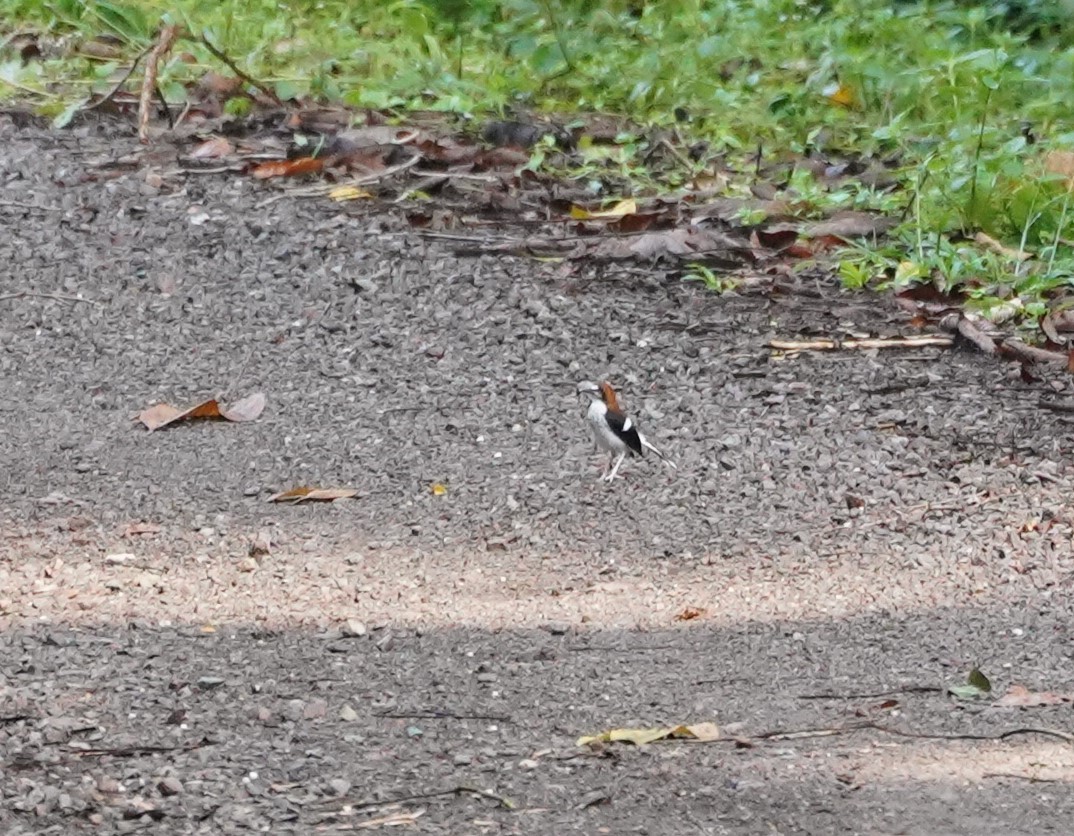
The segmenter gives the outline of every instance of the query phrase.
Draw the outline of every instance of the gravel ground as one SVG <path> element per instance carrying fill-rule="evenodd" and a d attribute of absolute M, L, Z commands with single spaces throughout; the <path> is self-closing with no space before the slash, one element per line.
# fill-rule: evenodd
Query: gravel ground
<path fill-rule="evenodd" d="M 57 137 L 0 118 L 0 261 L 0 491 L 0 829 L 5 833 L 307 833 L 400 825 L 404 831 L 463 833 L 1069 833 L 1074 749 L 1065 738 L 1009 730 L 1071 728 L 1070 703 L 1018 710 L 956 702 L 936 691 L 854 696 L 959 682 L 975 664 L 1003 689 L 1072 692 L 1070 423 L 1037 403 L 1066 383 L 1026 385 L 1004 365 L 961 352 L 930 350 L 773 357 L 764 345 L 776 334 L 899 334 L 907 326 L 883 299 L 841 295 L 830 281 L 801 279 L 787 292 L 716 296 L 653 273 L 505 257 L 455 257 L 449 243 L 418 236 L 392 208 L 289 197 L 237 175 L 181 175 L 172 149 L 125 163 L 137 144 L 116 128 L 86 127 Z M 649 435 L 680 467 L 633 459 L 613 485 L 603 485 L 574 383 L 609 376 Z M 159 399 L 182 406 L 215 394 L 232 401 L 257 390 L 267 395 L 266 413 L 253 424 L 192 423 L 149 434 L 131 416 Z M 579 749 L 575 739 L 607 728 L 717 721 L 724 741 Z M 356 488 L 358 498 L 326 505 L 270 505 L 268 495 L 296 485 Z"/>

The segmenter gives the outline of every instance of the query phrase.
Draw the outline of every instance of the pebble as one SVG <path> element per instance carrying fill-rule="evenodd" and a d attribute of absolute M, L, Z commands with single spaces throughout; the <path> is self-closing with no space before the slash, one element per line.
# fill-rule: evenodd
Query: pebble
<path fill-rule="evenodd" d="M 158 781 L 157 788 L 163 796 L 173 796 L 181 794 L 184 788 L 182 782 L 174 776 L 167 776 Z"/>

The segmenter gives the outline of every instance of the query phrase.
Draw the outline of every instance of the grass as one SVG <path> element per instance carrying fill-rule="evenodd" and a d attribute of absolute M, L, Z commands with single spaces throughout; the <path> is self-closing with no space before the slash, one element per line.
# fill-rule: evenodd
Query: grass
<path fill-rule="evenodd" d="M 886 286 L 923 281 L 966 292 L 983 312 L 1014 304 L 1028 323 L 1070 284 L 1074 271 L 1068 179 L 1074 169 L 1074 121 L 1069 104 L 1074 93 L 1074 8 L 1062 0 L 999 3 L 811 0 L 403 0 L 322 0 L 315 2 L 160 0 L 123 4 L 101 0 L 0 0 L 1 19 L 59 37 L 113 35 L 128 54 L 97 60 L 68 55 L 25 63 L 0 53 L 0 95 L 35 100 L 46 113 L 61 114 L 73 96 L 106 91 L 124 59 L 149 43 L 161 21 L 182 23 L 193 36 L 203 35 L 282 98 L 313 98 L 359 107 L 436 110 L 475 116 L 517 109 L 560 112 L 611 111 L 651 125 L 676 126 L 747 172 L 759 148 L 766 162 L 816 157 L 885 161 L 902 188 L 873 189 L 851 178 L 834 186 L 798 167 L 788 183 L 808 212 L 862 207 L 885 211 L 904 220 L 887 244 L 843 253 L 838 272 L 848 286 Z M 167 97 L 181 100 L 188 85 L 210 69 L 227 72 L 192 39 L 174 51 L 160 78 Z M 644 185 L 644 139 L 627 139 L 622 174 Z M 1009 250 L 983 248 L 971 240 L 984 231 Z"/>

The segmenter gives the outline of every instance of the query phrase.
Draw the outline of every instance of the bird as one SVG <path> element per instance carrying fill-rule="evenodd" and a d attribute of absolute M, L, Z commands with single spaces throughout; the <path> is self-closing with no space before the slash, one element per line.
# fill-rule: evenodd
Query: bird
<path fill-rule="evenodd" d="M 674 469 L 676 465 L 646 439 L 638 430 L 635 422 L 620 409 L 615 389 L 606 381 L 596 383 L 587 380 L 577 384 L 577 394 L 591 397 L 586 417 L 591 427 L 597 447 L 611 454 L 608 468 L 602 476 L 602 480 L 610 483 L 615 477 L 626 456 L 632 454 L 642 456 L 648 449 Z"/>

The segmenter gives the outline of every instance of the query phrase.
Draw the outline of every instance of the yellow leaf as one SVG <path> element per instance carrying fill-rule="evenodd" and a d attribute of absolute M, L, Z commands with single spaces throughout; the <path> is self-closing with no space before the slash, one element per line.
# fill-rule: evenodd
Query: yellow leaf
<path fill-rule="evenodd" d="M 216 628 L 210 624 L 204 624 L 201 628 L 201 632 L 207 634 L 212 634 L 216 632 Z"/>
<path fill-rule="evenodd" d="M 331 199 L 339 202 L 357 199 L 366 199 L 375 197 L 369 191 L 357 187 L 344 185 L 331 190 L 328 195 Z"/>
<path fill-rule="evenodd" d="M 621 742 L 634 744 L 639 746 L 666 739 L 689 739 L 704 742 L 720 739 L 719 727 L 714 723 L 698 723 L 700 724 L 682 725 L 674 727 L 662 727 L 643 729 L 614 729 L 595 735 L 578 738 L 577 745 L 584 746 L 597 742 Z"/>
<path fill-rule="evenodd" d="M 624 199 L 605 210 L 591 211 L 579 206 L 572 205 L 570 212 L 570 218 L 577 220 L 592 220 L 609 219 L 613 220 L 637 213 L 637 205 L 634 199 Z"/>
<path fill-rule="evenodd" d="M 830 85 L 824 89 L 825 96 L 834 104 L 847 108 L 856 108 L 858 105 L 858 101 L 853 89 L 842 83 Z"/>
<path fill-rule="evenodd" d="M 447 492 L 447 487 L 443 484 L 438 482 L 431 485 L 431 493 L 435 496 L 444 496 Z"/>

